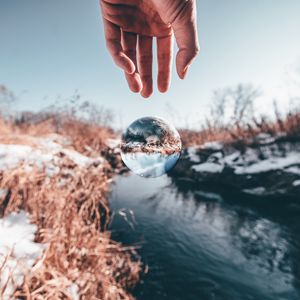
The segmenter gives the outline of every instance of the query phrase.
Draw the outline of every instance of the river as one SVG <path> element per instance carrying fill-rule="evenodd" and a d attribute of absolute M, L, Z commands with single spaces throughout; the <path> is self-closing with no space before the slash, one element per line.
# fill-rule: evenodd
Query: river
<path fill-rule="evenodd" d="M 160 300 L 164 299 L 177 300 L 251 300 L 296 300 L 300 299 L 299 269 L 300 265 L 300 219 L 299 206 L 282 207 L 276 203 L 265 202 L 261 205 L 252 205 L 238 198 L 221 195 L 213 191 L 205 191 L 187 183 L 176 183 L 166 175 L 153 180 L 127 174 L 116 177 L 110 197 L 110 203 L 113 214 L 111 226 L 114 239 L 128 245 L 139 245 L 138 252 L 150 271 L 143 276 L 141 281 L 132 292 L 137 299 L 148 300 Z"/>

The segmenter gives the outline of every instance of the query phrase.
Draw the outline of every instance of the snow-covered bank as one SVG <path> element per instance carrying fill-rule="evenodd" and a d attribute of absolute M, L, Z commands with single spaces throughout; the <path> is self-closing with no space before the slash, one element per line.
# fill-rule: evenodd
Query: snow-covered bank
<path fill-rule="evenodd" d="M 16 286 L 20 286 L 23 282 L 24 278 L 24 273 L 33 266 L 37 258 L 41 256 L 44 248 L 42 244 L 35 243 L 34 240 L 37 229 L 36 225 L 30 223 L 28 216 L 24 211 L 17 213 L 13 213 L 1 219 L 0 220 L 0 291 L 4 290 L 1 299 L 6 300 L 12 299 L 12 295 Z"/>
<path fill-rule="evenodd" d="M 215 186 L 231 187 L 234 191 L 259 196 L 273 196 L 286 195 L 295 198 L 299 198 L 300 192 L 300 142 L 294 141 L 292 142 L 282 141 L 265 134 L 255 138 L 255 143 L 239 148 L 232 145 L 224 145 L 218 142 L 212 142 L 202 145 L 190 147 L 185 150 L 180 161 L 171 176 L 183 177 L 188 178 L 200 183 L 209 183 Z"/>
<path fill-rule="evenodd" d="M 41 171 L 45 171 L 45 174 L 50 178 L 62 172 L 70 174 L 74 172 L 74 168 L 87 168 L 93 164 L 98 166 L 104 163 L 104 159 L 100 156 L 95 158 L 91 158 L 80 153 L 70 147 L 70 142 L 61 136 L 52 134 L 43 137 L 21 136 L 10 136 L 10 143 L 0 143 L 0 172 L 7 172 L 16 169 L 21 166 L 24 171 L 29 174 L 36 168 Z M 6 300 L 12 299 L 16 288 L 22 285 L 25 275 L 42 255 L 45 245 L 33 242 L 37 233 L 37 226 L 30 223 L 28 215 L 24 210 L 17 213 L 14 212 L 0 219 L 0 292 L 2 291 L 1 299 Z M 69 292 L 73 299 L 78 299 L 78 287 L 74 284 L 70 287 Z M 9 196 L 9 189 L 3 187 L 0 191 L 0 204 L 8 194 Z M 68 168 L 68 164 L 65 165 L 65 161 L 73 164 L 73 168 Z"/>
<path fill-rule="evenodd" d="M 28 166 L 35 166 L 41 168 L 45 168 L 48 174 L 54 174 L 59 172 L 57 165 L 58 161 L 64 156 L 69 159 L 75 164 L 81 167 L 87 167 L 94 163 L 99 163 L 103 162 L 103 158 L 99 156 L 99 157 L 93 159 L 82 154 L 57 142 L 57 136 L 48 136 L 43 138 L 35 137 L 36 138 L 31 137 L 29 145 L 17 144 L 0 144 L 0 171 L 15 168 L 21 163 L 22 163 Z"/>
<path fill-rule="evenodd" d="M 126 289 L 138 281 L 141 267 L 139 258 L 131 259 L 135 252 L 134 248 L 124 246 L 113 241 L 107 227 L 109 219 L 109 209 L 107 194 L 113 171 L 113 165 L 109 159 L 116 165 L 121 158 L 116 159 L 104 143 L 107 135 L 101 135 L 101 128 L 81 124 L 76 121 L 69 122 L 67 128 L 60 128 L 60 134 L 51 132 L 53 127 L 43 124 L 40 136 L 36 133 L 38 125 L 23 130 L 9 127 L 5 133 L 0 133 L 0 298 L 3 299 L 1 292 L 5 289 L 5 300 L 32 297 L 36 299 L 91 299 L 95 297 L 103 299 L 133 299 Z M 29 224 L 27 212 L 33 224 Z M 8 275 L 10 281 L 6 286 Z M 19 247 L 20 237 L 22 242 Z M 84 129 L 85 135 L 81 135 Z"/>

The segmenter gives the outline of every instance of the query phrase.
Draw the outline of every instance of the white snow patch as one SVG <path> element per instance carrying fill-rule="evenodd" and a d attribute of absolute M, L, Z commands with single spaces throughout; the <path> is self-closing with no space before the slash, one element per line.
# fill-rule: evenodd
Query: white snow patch
<path fill-rule="evenodd" d="M 239 152 L 235 152 L 229 155 L 224 158 L 225 163 L 229 164 L 227 165 L 232 165 L 237 161 L 240 159 L 241 159 L 241 153 Z"/>
<path fill-rule="evenodd" d="M 269 134 L 267 133 L 261 133 L 256 136 L 257 141 L 258 139 L 259 141 L 259 143 L 263 145 L 264 144 L 269 144 L 274 143 L 276 139 Z"/>
<path fill-rule="evenodd" d="M 6 195 L 8 191 L 8 189 L 0 189 L 0 199 L 3 199 Z"/>
<path fill-rule="evenodd" d="M 265 150 L 266 159 L 261 159 L 259 156 L 260 153 L 256 149 L 248 148 L 244 154 L 238 151 L 224 157 L 222 152 L 217 152 L 210 155 L 205 163 L 199 164 L 192 166 L 195 171 L 202 172 L 218 173 L 223 171 L 224 166 L 228 166 L 234 170 L 235 174 L 242 175 L 257 174 L 270 171 L 280 170 L 300 175 L 300 167 L 296 165 L 300 165 L 300 153 L 295 151 L 291 151 L 286 153 L 285 157 L 275 154 L 270 151 L 266 154 Z M 189 155 L 193 160 L 193 150 L 190 150 Z"/>
<path fill-rule="evenodd" d="M 200 147 L 203 149 L 204 149 L 217 150 L 215 151 L 223 149 L 223 144 L 221 142 L 217 141 L 210 141 L 212 142 L 207 142 L 201 145 Z"/>
<path fill-rule="evenodd" d="M 224 166 L 219 164 L 207 162 L 205 163 L 192 166 L 193 167 L 191 168 L 197 172 L 217 173 L 221 173 L 223 170 Z"/>
<path fill-rule="evenodd" d="M 300 168 L 296 166 L 294 166 L 284 169 L 285 172 L 294 173 L 292 174 L 300 175 Z"/>
<path fill-rule="evenodd" d="M 119 147 L 121 140 L 119 139 L 107 139 L 106 142 L 105 142 L 108 147 L 113 149 Z"/>
<path fill-rule="evenodd" d="M 60 152 L 62 152 L 70 159 L 79 166 L 84 167 L 86 167 L 92 164 L 94 160 L 88 157 L 83 155 L 76 151 L 68 149 L 64 149 Z"/>
<path fill-rule="evenodd" d="M 254 195 L 263 195 L 266 191 L 267 190 L 263 187 L 255 187 L 257 188 L 247 189 L 242 190 L 246 193 Z"/>
<path fill-rule="evenodd" d="M 59 151 L 63 148 L 60 144 L 53 140 L 54 139 L 50 137 L 47 137 L 43 138 L 36 138 L 35 140 L 41 148 L 46 149 L 52 152 Z"/>
<path fill-rule="evenodd" d="M 293 182 L 293 186 L 300 186 L 300 180 L 296 180 Z"/>
<path fill-rule="evenodd" d="M 288 156 L 284 157 L 272 157 L 268 159 L 259 161 L 255 163 L 248 166 L 247 165 L 243 166 L 234 166 L 235 168 L 235 173 L 238 174 L 250 174 L 259 173 L 283 169 L 287 167 L 295 164 L 300 163 L 300 154 L 298 153 L 289 153 Z"/>
<path fill-rule="evenodd" d="M 200 162 L 200 158 L 198 154 L 197 156 L 197 153 L 198 147 L 192 146 L 194 147 L 190 147 L 187 149 L 187 153 L 190 161 L 193 162 L 198 163 Z"/>
<path fill-rule="evenodd" d="M 12 280 L 18 285 L 21 285 L 24 279 L 24 268 L 31 268 L 36 260 L 42 253 L 44 246 L 33 242 L 35 234 L 37 229 L 36 225 L 31 224 L 27 215 L 23 210 L 19 213 L 13 213 L 0 220 L 0 265 L 5 264 L 0 275 L 0 287 L 3 287 L 7 282 L 8 284 L 6 288 L 2 299 L 6 300 L 10 299 L 14 290 L 14 286 Z M 9 255 L 9 256 L 6 262 L 4 263 L 5 258 Z M 9 280 L 9 273 L 11 277 Z"/>
<path fill-rule="evenodd" d="M 218 161 L 222 161 L 222 160 L 224 156 L 222 152 L 216 152 L 212 154 L 211 154 L 208 159 L 207 161 L 210 162 L 215 162 L 216 160 Z"/>
<path fill-rule="evenodd" d="M 26 145 L 0 144 L 0 170 L 4 170 L 11 169 L 17 167 L 21 162 L 25 163 L 28 167 L 29 173 L 31 169 L 30 166 L 35 166 L 39 168 L 45 168 L 47 174 L 50 176 L 57 174 L 60 170 L 57 164 L 60 159 L 60 154 L 62 153 L 65 155 L 76 164 L 81 167 L 87 167 L 96 161 L 99 164 L 103 163 L 103 158 L 100 157 L 96 158 L 91 158 L 84 155 L 74 150 L 64 148 L 59 144 L 55 142 L 49 138 L 37 138 L 34 140 L 38 143 L 38 148 L 31 147 Z"/>
<path fill-rule="evenodd" d="M 50 163 L 53 156 L 48 153 L 42 153 L 42 151 L 38 149 L 33 149 L 32 147 L 24 145 L 4 145 L 0 144 L 0 170 L 3 170 L 17 167 L 22 161 L 28 164 L 33 164 L 41 167 Z"/>
<path fill-rule="evenodd" d="M 79 288 L 77 284 L 73 283 L 70 287 L 69 285 L 68 291 L 72 299 L 73 300 L 79 300 Z"/>

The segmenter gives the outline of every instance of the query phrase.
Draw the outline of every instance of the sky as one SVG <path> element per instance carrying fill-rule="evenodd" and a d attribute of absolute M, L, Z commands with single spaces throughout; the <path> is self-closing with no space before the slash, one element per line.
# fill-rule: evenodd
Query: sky
<path fill-rule="evenodd" d="M 98 0 L 0 0 L 0 82 L 13 91 L 19 100 L 15 105 L 15 109 L 39 110 L 63 99 L 69 98 L 77 91 L 84 100 L 88 100 L 115 111 L 116 126 L 123 127 L 140 117 L 147 116 L 158 116 L 168 119 L 177 126 L 196 126 L 204 119 L 209 117 L 209 109 L 213 90 L 226 87 L 232 87 L 240 83 L 251 83 L 261 88 L 263 94 L 257 107 L 261 112 L 269 111 L 273 98 L 277 98 L 281 106 L 287 106 L 288 97 L 294 95 L 297 91 L 291 80 L 296 69 L 300 64 L 300 20 L 299 16 L 300 0 L 254 0 L 250 1 L 238 0 L 197 0 L 199 38 L 201 46 L 201 52 L 184 81 L 178 79 L 174 67 L 171 87 L 167 94 L 161 94 L 156 90 L 151 98 L 147 100 L 129 91 L 123 73 L 113 63 L 105 47 L 102 24 Z"/>

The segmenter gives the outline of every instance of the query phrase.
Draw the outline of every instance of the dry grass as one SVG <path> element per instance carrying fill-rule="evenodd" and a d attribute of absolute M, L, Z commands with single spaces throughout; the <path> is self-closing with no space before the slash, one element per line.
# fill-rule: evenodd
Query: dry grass
<path fill-rule="evenodd" d="M 251 142 L 254 137 L 261 133 L 267 133 L 275 137 L 280 137 L 288 141 L 300 141 L 300 112 L 298 111 L 288 113 L 286 116 L 282 116 L 276 111 L 276 121 L 269 121 L 266 117 L 254 118 L 249 122 L 243 126 L 233 126 L 217 127 L 209 125 L 203 126 L 201 130 L 188 130 L 184 129 L 180 130 L 180 133 L 182 140 L 184 146 L 201 145 L 206 142 L 215 141 L 220 141 L 226 144 L 230 144 L 238 142 L 248 144 L 246 143 Z"/>
<path fill-rule="evenodd" d="M 10 135 L 12 131 L 15 133 L 29 134 L 31 136 L 41 136 L 55 133 L 72 140 L 72 146 L 78 151 L 85 154 L 90 154 L 91 150 L 99 153 L 106 146 L 105 142 L 108 138 L 113 136 L 113 132 L 110 128 L 101 126 L 95 123 L 81 121 L 69 115 L 59 114 L 51 114 L 39 119 L 38 120 L 38 114 L 33 116 L 39 121 L 19 121 L 14 124 L 10 124 L 6 123 L 6 127 L 12 128 L 9 133 Z"/>
<path fill-rule="evenodd" d="M 281 114 L 278 108 L 278 103 L 274 100 L 273 107 L 267 116 L 263 116 L 259 114 L 259 105 L 258 101 L 261 95 L 261 90 L 250 84 L 238 84 L 237 86 L 215 90 L 211 99 L 210 114 L 200 130 L 188 130 L 184 129 L 180 131 L 184 146 L 195 145 L 200 145 L 206 142 L 215 141 L 220 141 L 226 144 L 232 144 L 237 143 L 246 145 L 252 142 L 254 137 L 261 133 L 266 133 L 276 138 L 282 137 L 284 135 L 287 140 L 300 140 L 300 114 L 299 99 L 295 98 L 296 102 L 290 106 L 290 112 L 286 114 Z M 273 119 L 271 113 L 273 112 Z"/>
<path fill-rule="evenodd" d="M 138 281 L 141 270 L 141 264 L 134 248 L 126 247 L 112 241 L 110 233 L 107 229 L 107 223 L 109 219 L 109 208 L 107 200 L 108 186 L 111 176 L 111 167 L 108 163 L 102 164 L 94 164 L 86 168 L 81 168 L 64 156 L 59 161 L 60 172 L 56 175 L 51 177 L 47 176 L 44 170 L 35 168 L 29 172 L 25 165 L 12 170 L 0 171 L 0 187 L 8 190 L 8 194 L 0 205 L 2 216 L 21 209 L 27 210 L 31 217 L 31 221 L 39 227 L 35 240 L 47 246 L 43 256 L 37 261 L 32 269 L 26 271 L 24 285 L 16 287 L 15 296 L 21 299 L 71 299 L 69 288 L 72 283 L 76 283 L 79 289 L 80 299 L 105 299 L 109 300 L 124 299 L 133 299 L 127 290 Z M 99 155 L 99 151 L 103 151 L 106 138 L 112 134 L 110 130 L 96 125 L 90 125 L 68 118 L 59 123 L 53 118 L 35 124 L 24 124 L 14 125 L 2 122 L 0 129 L 2 141 L 10 142 L 24 140 L 31 136 L 41 136 L 52 133 L 57 133 L 72 140 L 70 147 L 91 157 Z"/>

